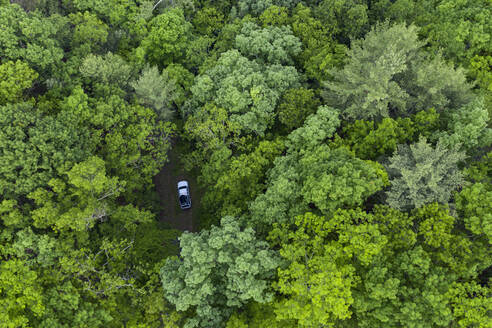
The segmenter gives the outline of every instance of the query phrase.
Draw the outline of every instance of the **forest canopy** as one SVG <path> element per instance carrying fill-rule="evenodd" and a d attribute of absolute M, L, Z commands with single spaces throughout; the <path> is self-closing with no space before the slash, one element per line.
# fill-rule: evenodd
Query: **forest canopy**
<path fill-rule="evenodd" d="M 323 327 L 492 328 L 492 2 L 488 0 L 233 0 L 0 0 L 0 327 L 256 328 L 318 328 Z M 177 180 L 190 180 L 193 209 L 181 210 L 177 201 Z"/>

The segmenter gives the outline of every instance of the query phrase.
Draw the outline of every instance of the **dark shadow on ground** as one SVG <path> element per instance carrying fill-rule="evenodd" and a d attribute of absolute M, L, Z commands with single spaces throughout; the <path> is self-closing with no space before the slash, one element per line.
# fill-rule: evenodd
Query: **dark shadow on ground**
<path fill-rule="evenodd" d="M 198 217 L 198 213 L 193 213 L 199 211 L 201 194 L 196 181 L 196 176 L 190 173 L 185 171 L 181 164 L 179 156 L 179 140 L 175 139 L 172 141 L 173 147 L 169 153 L 169 161 L 154 178 L 154 184 L 159 197 L 159 202 L 162 208 L 159 214 L 159 220 L 169 226 L 169 228 L 193 232 L 198 230 L 198 223 L 195 218 Z M 181 180 L 186 180 L 189 182 L 192 205 L 191 209 L 182 210 L 178 205 L 177 182 Z"/>

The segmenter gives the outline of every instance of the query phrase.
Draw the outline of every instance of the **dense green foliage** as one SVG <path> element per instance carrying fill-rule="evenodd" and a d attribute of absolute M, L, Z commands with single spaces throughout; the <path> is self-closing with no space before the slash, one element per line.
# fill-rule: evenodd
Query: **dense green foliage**
<path fill-rule="evenodd" d="M 417 143 L 409 145 L 401 145 L 389 160 L 388 169 L 390 176 L 391 187 L 388 191 L 387 203 L 392 207 L 398 209 L 409 209 L 421 207 L 427 203 L 437 202 L 446 204 L 451 196 L 452 192 L 463 185 L 463 180 L 462 175 L 458 168 L 458 164 L 465 159 L 464 154 L 459 152 L 454 149 L 445 149 L 439 141 L 435 148 L 428 144 L 425 138 L 421 138 Z"/>
<path fill-rule="evenodd" d="M 195 327 L 228 328 L 365 327 L 452 328 L 492 328 L 492 4 L 490 0 L 240 0 L 236 1 L 184 0 L 0 0 L 0 327 L 101 327 L 160 328 Z M 163 219 L 177 204 L 162 204 L 167 192 L 176 193 L 176 186 L 156 177 L 160 171 L 182 180 L 182 172 L 200 186 L 193 190 L 192 231 L 175 230 Z"/>
<path fill-rule="evenodd" d="M 403 117 L 428 108 L 435 108 L 438 112 L 455 109 L 467 103 L 470 98 L 470 86 L 466 82 L 464 71 L 460 69 L 456 70 L 437 56 L 431 60 L 421 49 L 425 43 L 418 40 L 417 30 L 415 26 L 411 25 L 407 27 L 401 24 L 391 26 L 387 23 L 378 25 L 367 34 L 364 39 L 352 42 L 351 48 L 348 52 L 348 62 L 342 69 L 333 71 L 334 80 L 325 83 L 324 100 L 340 109 L 348 119 L 380 119 L 386 117 Z"/>
<path fill-rule="evenodd" d="M 252 300 L 263 304 L 271 300 L 273 294 L 269 290 L 268 282 L 274 275 L 275 270 L 279 265 L 279 260 L 273 250 L 268 250 L 268 243 L 256 239 L 254 230 L 250 228 L 241 229 L 236 217 L 227 216 L 222 219 L 220 227 L 214 227 L 196 234 L 184 233 L 180 239 L 181 252 L 180 259 L 169 259 L 162 268 L 160 273 L 166 298 L 175 305 L 177 310 L 184 311 L 194 307 L 194 314 L 191 319 L 187 321 L 185 327 L 217 327 L 230 316 L 232 309 L 238 308 Z"/>

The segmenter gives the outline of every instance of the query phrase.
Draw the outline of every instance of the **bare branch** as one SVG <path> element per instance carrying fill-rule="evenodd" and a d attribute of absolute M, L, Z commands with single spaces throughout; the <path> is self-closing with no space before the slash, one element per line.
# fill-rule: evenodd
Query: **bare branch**
<path fill-rule="evenodd" d="M 152 11 L 163 1 L 163 0 L 160 0 L 153 6 Z"/>

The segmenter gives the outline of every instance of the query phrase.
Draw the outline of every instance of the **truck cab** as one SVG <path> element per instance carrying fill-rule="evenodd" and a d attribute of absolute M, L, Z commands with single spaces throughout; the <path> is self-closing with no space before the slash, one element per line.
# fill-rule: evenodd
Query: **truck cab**
<path fill-rule="evenodd" d="M 184 181 L 179 181 L 177 185 L 178 191 L 178 198 L 179 204 L 181 209 L 186 209 L 191 208 L 191 198 L 189 189 L 189 185 L 187 181 L 183 180 Z"/>

